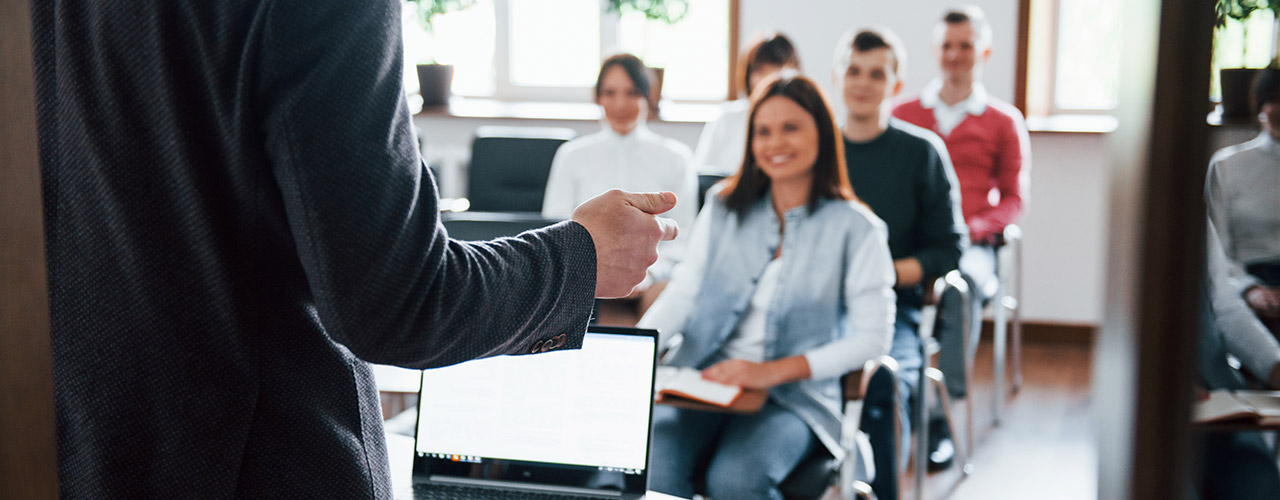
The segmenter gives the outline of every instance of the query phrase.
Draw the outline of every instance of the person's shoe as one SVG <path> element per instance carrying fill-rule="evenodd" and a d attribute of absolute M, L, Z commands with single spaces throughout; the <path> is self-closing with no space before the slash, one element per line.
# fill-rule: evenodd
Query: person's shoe
<path fill-rule="evenodd" d="M 938 419 L 930 422 L 929 437 L 929 449 L 927 471 L 936 472 L 949 468 L 954 460 L 955 452 L 954 444 L 949 433 L 949 430 L 944 419 Z"/>

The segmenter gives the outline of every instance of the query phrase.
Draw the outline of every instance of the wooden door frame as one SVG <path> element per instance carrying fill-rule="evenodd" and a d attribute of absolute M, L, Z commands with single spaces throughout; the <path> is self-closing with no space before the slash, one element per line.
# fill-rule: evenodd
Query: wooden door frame
<path fill-rule="evenodd" d="M 0 443 L 0 498 L 54 499 L 58 497 L 56 436 L 44 239 L 29 5 L 27 0 L 0 0 Z"/>
<path fill-rule="evenodd" d="M 1118 130 L 1110 137 L 1112 184 L 1106 312 L 1097 347 L 1092 397 L 1098 443 L 1099 499 L 1183 499 L 1191 492 L 1192 452 L 1189 419 L 1199 321 L 1205 214 L 1203 184 L 1208 155 L 1206 118 L 1212 26 L 1212 3 L 1192 0 L 1127 0 L 1122 4 L 1125 28 Z"/>

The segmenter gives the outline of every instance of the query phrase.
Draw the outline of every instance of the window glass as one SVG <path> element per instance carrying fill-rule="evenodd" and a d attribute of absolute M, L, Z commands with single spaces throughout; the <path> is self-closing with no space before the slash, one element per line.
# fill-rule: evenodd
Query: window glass
<path fill-rule="evenodd" d="M 416 4 L 406 3 L 403 10 L 405 51 L 405 89 L 413 90 L 419 88 L 414 65 L 428 63 L 450 64 L 454 66 L 452 93 L 466 96 L 485 96 L 494 94 L 495 14 L 494 0 L 478 0 L 475 5 L 463 10 L 439 15 L 432 20 L 432 31 L 427 31 L 419 23 Z"/>
<path fill-rule="evenodd" d="M 661 21 L 649 20 L 638 12 L 625 12 L 621 17 L 618 33 L 618 49 L 638 55 L 648 66 L 664 68 L 663 98 L 676 99 L 705 100 L 723 99 L 727 96 L 729 58 L 728 37 L 728 0 L 690 0 L 688 14 L 674 25 L 669 25 Z"/>
<path fill-rule="evenodd" d="M 1246 21 L 1228 19 L 1224 26 L 1215 29 L 1213 60 L 1213 70 L 1211 74 L 1211 99 L 1220 99 L 1219 75 L 1218 70 L 1224 68 L 1262 68 L 1267 66 L 1273 55 L 1273 30 L 1275 18 L 1273 12 L 1267 9 L 1256 10 Z"/>
<path fill-rule="evenodd" d="M 555 87 L 589 87 L 594 85 L 601 57 L 600 36 L 601 4 L 599 0 L 510 0 L 510 78 L 513 85 Z"/>
<path fill-rule="evenodd" d="M 1059 13 L 1055 91 L 1055 106 L 1061 109 L 1112 109 L 1116 107 L 1118 95 L 1118 81 L 1121 38 L 1120 3 L 1113 0 L 1059 0 Z"/>

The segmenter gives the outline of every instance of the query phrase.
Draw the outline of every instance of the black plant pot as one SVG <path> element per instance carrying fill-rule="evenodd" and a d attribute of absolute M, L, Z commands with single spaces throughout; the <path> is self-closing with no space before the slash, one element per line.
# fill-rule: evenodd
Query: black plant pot
<path fill-rule="evenodd" d="M 1247 68 L 1220 69 L 1221 102 L 1223 110 L 1222 117 L 1223 121 L 1242 121 L 1250 119 L 1255 113 L 1251 104 L 1252 87 L 1259 70 Z"/>
<path fill-rule="evenodd" d="M 418 64 L 416 68 L 420 85 L 420 94 L 423 99 L 423 107 L 442 106 L 447 105 L 451 94 L 451 85 L 454 67 L 450 65 L 432 64 Z"/>

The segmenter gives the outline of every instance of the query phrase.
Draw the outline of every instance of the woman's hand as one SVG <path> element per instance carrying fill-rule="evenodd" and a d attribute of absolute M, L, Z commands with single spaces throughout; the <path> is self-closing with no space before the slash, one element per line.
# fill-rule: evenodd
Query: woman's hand
<path fill-rule="evenodd" d="M 760 363 L 737 359 L 730 359 L 718 363 L 702 371 L 702 377 L 707 380 L 728 385 L 735 385 L 755 389 L 768 389 L 777 384 L 766 363 Z"/>
<path fill-rule="evenodd" d="M 1273 318 L 1280 317 L 1280 293 L 1280 289 L 1261 286 L 1255 286 L 1248 289 L 1245 294 L 1245 299 L 1252 309 L 1260 316 L 1266 318 Z"/>
<path fill-rule="evenodd" d="M 707 380 L 729 385 L 736 385 L 751 389 L 767 389 L 787 383 L 808 379 L 811 373 L 807 360 L 802 354 L 773 361 L 760 363 L 737 359 L 732 359 L 720 362 L 702 371 L 702 377 Z"/>

